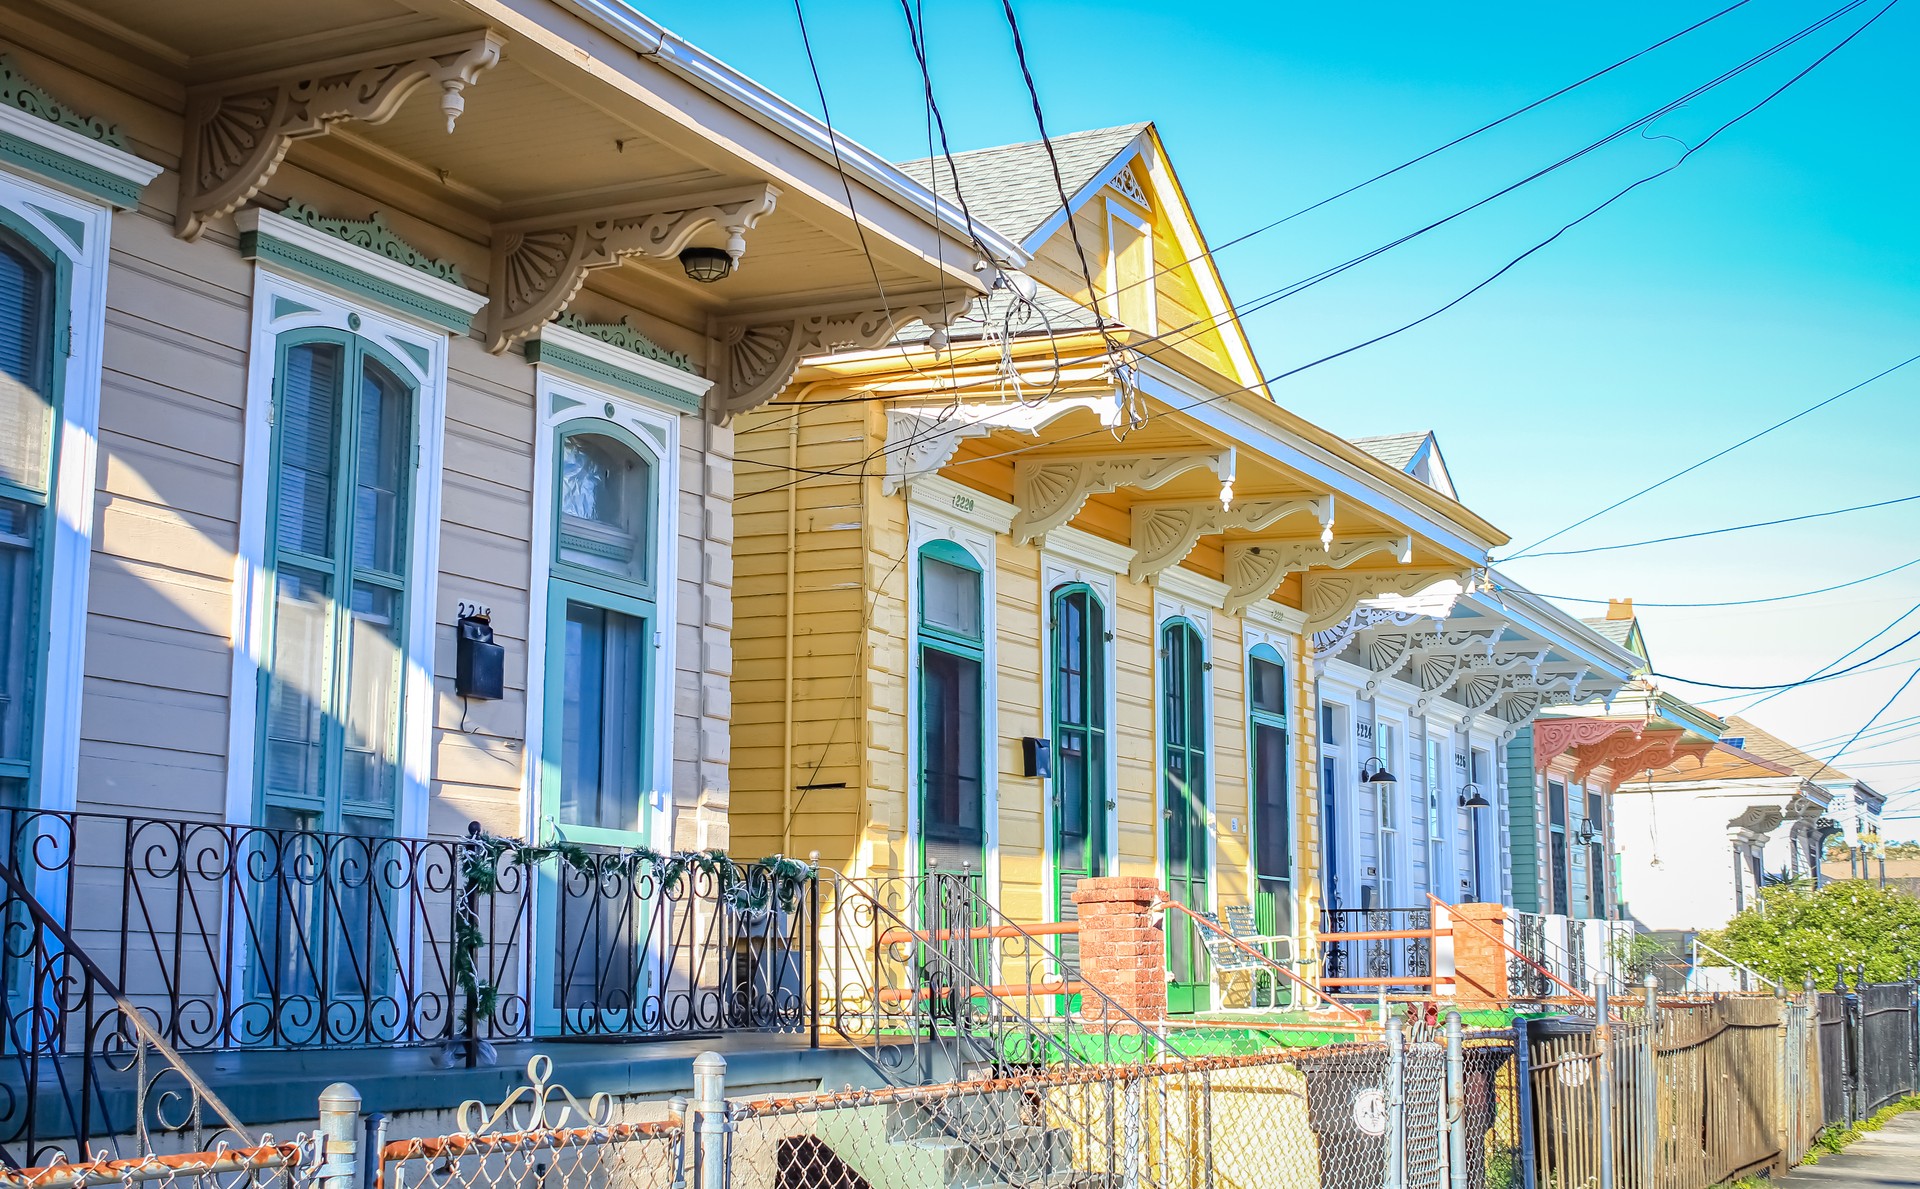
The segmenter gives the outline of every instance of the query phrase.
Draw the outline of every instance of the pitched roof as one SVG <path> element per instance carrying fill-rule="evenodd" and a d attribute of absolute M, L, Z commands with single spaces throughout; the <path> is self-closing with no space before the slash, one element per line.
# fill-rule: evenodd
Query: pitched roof
<path fill-rule="evenodd" d="M 1361 437 L 1350 439 L 1354 444 L 1388 465 L 1403 470 L 1412 461 L 1432 431 L 1414 431 L 1416 432 Z"/>
<path fill-rule="evenodd" d="M 1034 141 L 954 153 L 950 169 L 945 157 L 931 157 L 899 164 L 900 171 L 950 200 L 957 192 L 973 216 L 1018 242 L 1023 242 L 1061 208 L 1060 194 L 1044 143 Z M 1066 134 L 1051 138 L 1065 190 L 1070 200 L 1149 126 L 1144 122 Z"/>
<path fill-rule="evenodd" d="M 1726 734 L 1735 737 L 1744 736 L 1743 750 L 1762 758 L 1784 765 L 1803 778 L 1823 777 L 1853 783 L 1854 778 L 1738 716 L 1728 716 Z"/>
<path fill-rule="evenodd" d="M 1609 641 L 1624 648 L 1628 646 L 1633 630 L 1635 622 L 1632 618 L 1612 619 L 1601 617 L 1597 618 L 1583 618 L 1582 622 Z"/>

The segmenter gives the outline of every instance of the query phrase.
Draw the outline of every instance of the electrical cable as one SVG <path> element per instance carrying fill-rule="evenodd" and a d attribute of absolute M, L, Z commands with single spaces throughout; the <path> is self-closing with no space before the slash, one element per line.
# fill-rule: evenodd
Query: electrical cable
<path fill-rule="evenodd" d="M 1789 594 L 1748 599 L 1704 602 L 1659 602 L 1634 599 L 1635 608 L 1685 609 L 1724 608 L 1765 604 L 1821 595 L 1864 584 L 1920 564 L 1920 557 L 1861 578 L 1817 589 Z M 1556 601 L 1596 605 L 1609 605 L 1616 600 L 1542 593 L 1528 589 L 1527 594 Z M 1491 579 L 1488 585 L 1492 591 L 1505 591 L 1509 589 L 1496 579 Z"/>
<path fill-rule="evenodd" d="M 1920 665 L 1916 665 L 1914 669 L 1892 695 L 1873 714 L 1853 737 L 1827 760 L 1811 775 L 1806 778 L 1810 782 L 1826 771 L 1843 756 L 1860 734 L 1872 725 L 1920 676 Z"/>
<path fill-rule="evenodd" d="M 1652 672 L 1652 676 L 1666 680 L 1706 688 L 1741 691 L 1784 690 L 1831 680 L 1855 671 L 1872 662 L 1880 659 L 1915 639 L 1920 638 L 1919 630 L 1895 644 L 1853 666 L 1792 682 L 1751 685 L 1726 684 L 1692 679 L 1657 671 Z"/>
<path fill-rule="evenodd" d="M 1818 677 L 1869 646 L 1876 640 L 1888 634 L 1902 622 L 1920 610 L 1919 601 L 1877 630 L 1868 637 L 1810 674 L 1809 678 Z M 1795 687 L 1789 686 L 1765 694 L 1748 702 L 1738 713 L 1746 714 Z M 1726 698 L 1717 701 L 1734 699 Z"/>
<path fill-rule="evenodd" d="M 1534 553 L 1534 557 L 1562 557 L 1614 551 L 1673 542 L 1829 517 L 1902 504 L 1920 499 L 1920 493 L 1909 496 L 1826 511 L 1645 540 L 1583 549 Z"/>
<path fill-rule="evenodd" d="M 1732 452 L 1798 420 L 1920 360 L 1920 354 L 1916 354 L 1840 392 L 1827 397 L 1683 469 L 1665 477 L 1535 542 L 1503 560 L 1507 562 L 1527 557 L 1540 546 L 1667 484 L 1707 465 Z"/>

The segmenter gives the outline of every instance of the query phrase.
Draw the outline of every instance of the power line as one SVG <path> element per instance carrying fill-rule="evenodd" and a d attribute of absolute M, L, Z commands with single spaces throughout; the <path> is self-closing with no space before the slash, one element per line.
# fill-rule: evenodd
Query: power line
<path fill-rule="evenodd" d="M 1639 187 L 1673 171 L 1730 128 L 1758 111 L 1837 53 L 1887 13 L 1899 0 L 1890 1 L 1828 50 L 1749 107 L 1727 120 L 1668 166 L 1640 178 L 1516 256 L 1491 275 L 1439 308 L 1383 334 L 1291 369 L 1263 378 L 1256 386 L 1237 386 L 1169 409 L 1180 413 L 1207 406 L 1241 392 L 1257 394 L 1274 383 L 1403 333 L 1453 308 L 1571 230 Z M 854 463 L 828 471 L 829 476 L 865 477 L 867 464 L 891 451 L 884 446 Z M 1038 448 L 1024 445 L 1015 449 L 975 456 L 949 465 L 957 466 L 1015 456 Z M 755 494 L 770 494 L 819 476 L 804 473 L 789 482 Z M 1854 1 L 1810 28 L 1815 28 L 1860 5 L 1861 0 Z M 1104 433 L 1104 429 L 1070 436 L 1047 444 L 1054 445 Z M 767 463 L 773 469 L 797 470 Z M 1096 305 L 1093 311 L 1097 322 L 1101 319 Z M 1175 332 L 1153 337 L 1160 340 Z M 875 399 L 895 399 L 884 395 Z"/>
<path fill-rule="evenodd" d="M 1892 696 L 1887 699 L 1849 740 L 1827 760 L 1807 779 L 1813 780 L 1839 760 L 1865 730 L 1869 728 L 1906 690 L 1920 675 L 1920 665 L 1916 665 L 1905 681 L 1896 690 Z"/>
<path fill-rule="evenodd" d="M 1840 392 L 1827 397 L 1762 430 L 1629 495 L 1535 542 L 1506 559 L 1510 561 L 1526 557 L 1541 545 L 1578 528 L 1636 499 L 1709 464 L 1854 392 L 1920 360 L 1920 354 L 1916 354 Z"/>
<path fill-rule="evenodd" d="M 1554 551 L 1532 554 L 1535 558 L 1572 556 L 1620 550 L 1673 542 L 1829 517 L 1901 504 L 1920 499 L 1920 494 L 1883 501 L 1766 521 L 1756 522 L 1632 542 L 1574 550 Z M 1514 559 L 1508 558 L 1492 564 L 1503 564 Z"/>
<path fill-rule="evenodd" d="M 1743 691 L 1784 690 L 1834 679 L 1854 671 L 1865 665 L 1882 658 L 1920 636 L 1919 630 L 1899 642 L 1853 666 L 1793 682 L 1755 685 L 1733 685 L 1690 679 L 1656 671 L 1652 676 L 1689 685 L 1717 689 Z"/>
<path fill-rule="evenodd" d="M 1786 601 L 1829 593 L 1864 584 L 1920 564 L 1920 557 L 1861 578 L 1817 589 L 1789 594 L 1748 599 L 1704 602 L 1653 602 L 1636 599 L 1632 601 L 1637 608 L 1685 609 L 1690 608 L 1722 608 L 1765 604 Z M 1609 605 L 1616 600 L 1598 598 L 1545 594 L 1529 589 L 1529 594 L 1558 601 L 1596 605 Z M 1494 590 L 1503 591 L 1509 589 L 1496 580 L 1490 584 Z"/>
<path fill-rule="evenodd" d="M 1919 601 L 1862 641 L 1815 671 L 1809 678 L 1817 677 L 1845 661 L 1849 657 L 1871 645 L 1874 641 L 1894 630 L 1899 624 L 1920 609 Z M 1771 692 L 1751 701 L 1740 712 L 1749 713 L 1757 707 L 1797 686 L 1788 686 Z M 1867 671 L 1856 669 L 1857 673 Z"/>

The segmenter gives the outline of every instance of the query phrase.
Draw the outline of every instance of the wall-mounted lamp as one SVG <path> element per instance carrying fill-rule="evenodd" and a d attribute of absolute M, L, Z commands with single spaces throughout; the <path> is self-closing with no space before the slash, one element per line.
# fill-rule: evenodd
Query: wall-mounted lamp
<path fill-rule="evenodd" d="M 1491 809 L 1491 803 L 1482 793 L 1477 784 L 1470 782 L 1463 786 L 1460 791 L 1458 803 L 1460 808 L 1470 810 Z"/>
<path fill-rule="evenodd" d="M 1397 783 L 1397 778 L 1390 773 L 1382 760 L 1376 757 L 1370 757 L 1362 763 L 1360 770 L 1360 780 L 1364 783 Z"/>
<path fill-rule="evenodd" d="M 1582 819 L 1576 831 L 1575 838 L 1580 846 L 1590 846 L 1600 840 L 1601 836 L 1600 830 L 1591 819 Z"/>
<path fill-rule="evenodd" d="M 713 283 L 724 279 L 732 273 L 734 264 L 732 256 L 723 249 L 704 247 L 690 247 L 679 253 L 679 259 L 687 276 L 701 283 Z"/>

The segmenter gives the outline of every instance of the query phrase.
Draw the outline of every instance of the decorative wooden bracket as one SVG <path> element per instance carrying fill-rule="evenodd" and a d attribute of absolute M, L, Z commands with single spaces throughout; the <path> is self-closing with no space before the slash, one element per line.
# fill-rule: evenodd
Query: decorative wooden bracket
<path fill-rule="evenodd" d="M 804 358 L 840 350 L 871 349 L 885 345 L 904 327 L 918 320 L 938 329 L 948 325 L 968 309 L 976 294 L 949 292 L 897 296 L 887 306 L 876 306 L 873 299 L 782 314 L 760 314 L 721 323 L 721 338 L 725 348 L 724 370 L 714 390 L 712 412 L 717 420 L 750 410 L 774 398 L 789 384 Z"/>
<path fill-rule="evenodd" d="M 1413 667 L 1412 682 L 1422 689 L 1431 689 L 1448 680 L 1468 656 L 1491 657 L 1499 631 L 1464 630 L 1423 633 L 1385 633 L 1375 636 L 1369 646 L 1369 660 L 1374 663 L 1374 671 L 1362 688 L 1362 697 L 1373 697 L 1384 683 L 1409 666 Z"/>
<path fill-rule="evenodd" d="M 1053 457 L 1021 458 L 1015 465 L 1015 502 L 1019 509 L 1011 528 L 1015 540 L 1023 544 L 1070 522 L 1093 493 L 1110 493 L 1122 487 L 1152 490 L 1189 471 L 1209 467 L 1224 483 L 1232 480 L 1235 465 L 1233 448 L 1220 450 L 1178 453 L 1154 452 L 1116 452 L 1090 457 Z"/>
<path fill-rule="evenodd" d="M 494 227 L 486 347 L 496 354 L 536 332 L 542 324 L 566 309 L 592 269 L 615 267 L 628 257 L 665 259 L 677 256 L 698 232 L 717 225 L 728 233 L 727 250 L 737 266 L 745 250 L 745 233 L 775 208 L 780 192 L 773 184 L 763 184 L 671 197 L 500 224 Z"/>
<path fill-rule="evenodd" d="M 1304 603 L 1307 616 L 1305 628 L 1310 633 L 1333 627 L 1349 616 L 1363 599 L 1389 594 L 1412 595 L 1442 582 L 1452 581 L 1463 585 L 1475 571 L 1469 569 L 1420 569 L 1373 572 L 1308 570 L 1304 580 Z"/>
<path fill-rule="evenodd" d="M 465 105 L 463 92 L 481 72 L 497 63 L 504 40 L 485 30 L 402 45 L 375 52 L 192 88 L 186 103 L 176 234 L 189 241 L 199 238 L 209 221 L 237 210 L 267 183 L 295 140 L 326 134 L 336 124 L 349 119 L 375 125 L 389 120 L 411 93 L 429 82 L 438 87 L 450 134 Z"/>
<path fill-rule="evenodd" d="M 1617 734 L 1599 742 L 1581 748 L 1573 776 L 1574 783 L 1585 783 L 1598 768 L 1611 765 L 1615 787 L 1629 774 L 1666 767 L 1674 763 L 1680 755 L 1687 753 L 1701 759 L 1714 745 L 1710 742 L 1685 744 L 1683 730 L 1676 729 L 1671 731 Z"/>
<path fill-rule="evenodd" d="M 1360 608 L 1333 626 L 1314 632 L 1311 636 L 1317 670 L 1323 671 L 1326 662 L 1337 657 L 1356 641 L 1367 629 L 1383 625 L 1406 626 L 1432 617 L 1422 612 L 1382 607 Z"/>
<path fill-rule="evenodd" d="M 1630 732 L 1637 737 L 1644 728 L 1644 724 L 1627 721 L 1576 717 L 1547 719 L 1537 724 L 1533 738 L 1535 771 L 1545 772 L 1554 759 L 1574 748 L 1591 746 L 1619 733 Z"/>
<path fill-rule="evenodd" d="M 1235 614 L 1269 597 L 1289 574 L 1317 568 L 1342 569 L 1376 553 L 1391 553 L 1400 564 L 1411 562 L 1411 537 L 1378 536 L 1374 537 L 1338 538 L 1327 544 L 1320 537 L 1237 540 L 1226 544 L 1224 570 L 1229 589 L 1224 608 L 1228 614 Z"/>
<path fill-rule="evenodd" d="M 1334 519 L 1334 497 L 1330 495 L 1314 497 L 1277 497 L 1238 499 L 1227 509 L 1217 500 L 1187 500 L 1135 504 L 1132 509 L 1132 543 L 1136 556 L 1129 570 L 1134 581 L 1145 581 L 1186 558 L 1202 536 L 1238 529 L 1257 532 L 1296 514 L 1311 513 L 1329 532 Z"/>
<path fill-rule="evenodd" d="M 1485 699 L 1489 690 L 1497 689 L 1506 676 L 1521 673 L 1537 673 L 1549 651 L 1544 649 L 1532 653 L 1516 652 L 1501 653 L 1497 646 L 1484 654 L 1471 652 L 1461 655 L 1449 671 L 1442 674 L 1437 666 L 1431 673 L 1423 673 L 1422 693 L 1415 703 L 1414 713 L 1424 713 L 1437 700 L 1457 688 L 1461 690 L 1461 701 L 1466 704 L 1476 704 Z"/>
<path fill-rule="evenodd" d="M 987 405 L 952 405 L 889 409 L 887 439 L 883 447 L 887 461 L 882 491 L 891 496 L 924 475 L 934 473 L 951 461 L 961 442 L 1000 430 L 1035 434 L 1043 427 L 1078 409 L 1090 410 L 1106 427 L 1119 424 L 1120 409 L 1110 396 L 1083 397 L 1059 397 L 1038 404 L 1002 403 Z"/>

